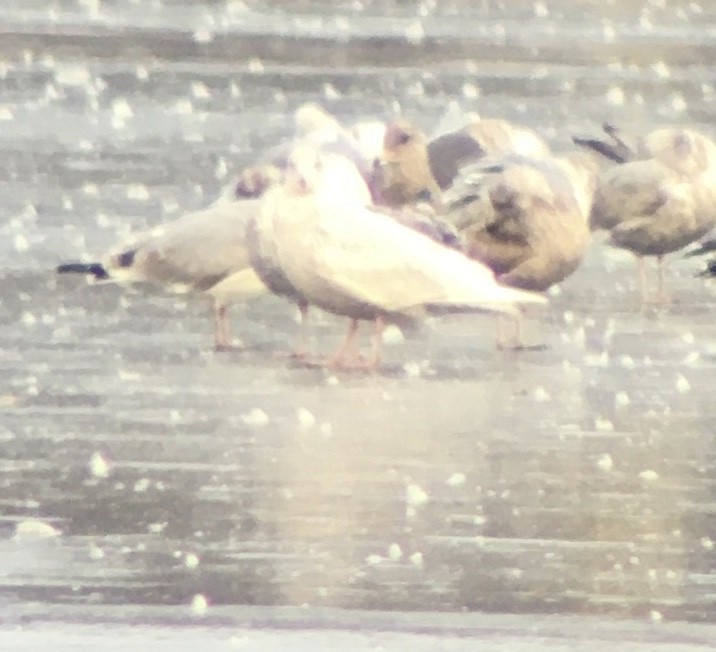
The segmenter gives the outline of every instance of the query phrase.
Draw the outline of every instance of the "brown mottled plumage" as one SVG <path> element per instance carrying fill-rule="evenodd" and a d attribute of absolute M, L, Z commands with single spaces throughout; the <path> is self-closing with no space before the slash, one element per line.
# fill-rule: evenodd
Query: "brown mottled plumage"
<path fill-rule="evenodd" d="M 388 124 L 384 136 L 383 151 L 380 158 L 380 165 L 376 171 L 376 181 L 381 202 L 391 206 L 400 206 L 424 198 L 435 199 L 439 197 L 440 189 L 431 169 L 428 152 L 428 142 L 424 134 L 416 127 L 406 122 L 401 121 Z"/>
<path fill-rule="evenodd" d="M 389 124 L 385 132 L 383 152 L 381 156 L 381 195 L 384 202 L 390 205 L 400 205 L 412 202 L 419 198 L 428 199 L 439 204 L 441 192 L 452 184 L 462 166 L 485 157 L 515 153 L 525 156 L 541 156 L 549 154 L 549 149 L 539 136 L 530 130 L 499 119 L 487 119 L 475 122 L 461 129 L 441 135 L 429 141 L 417 127 L 405 121 L 397 121 Z"/>
<path fill-rule="evenodd" d="M 609 127 L 605 130 L 616 141 L 612 145 L 626 162 L 606 170 L 600 177 L 590 217 L 591 228 L 609 230 L 609 242 L 618 247 L 630 250 L 637 256 L 639 265 L 639 281 L 643 303 L 648 299 L 642 256 L 656 256 L 658 261 L 658 300 L 664 302 L 663 257 L 667 254 L 676 251 L 702 237 L 716 226 L 716 146 L 709 138 L 690 129 L 662 128 L 653 131 L 630 147 L 616 129 Z M 603 142 L 599 148 L 592 143 L 586 145 L 609 156 L 610 149 Z"/>
<path fill-rule="evenodd" d="M 535 159 L 509 157 L 465 168 L 446 197 L 446 218 L 458 226 L 469 256 L 489 266 L 504 284 L 541 292 L 565 278 L 577 268 L 582 259 L 589 241 L 589 230 L 574 182 L 567 173 L 566 163 L 555 158 Z"/>

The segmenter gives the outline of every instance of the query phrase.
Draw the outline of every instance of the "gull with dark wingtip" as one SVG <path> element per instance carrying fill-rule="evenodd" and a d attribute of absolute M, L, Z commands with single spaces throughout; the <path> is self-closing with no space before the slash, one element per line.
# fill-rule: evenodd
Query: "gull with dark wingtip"
<path fill-rule="evenodd" d="M 716 226 L 716 146 L 708 137 L 691 129 L 681 128 L 658 128 L 644 137 L 629 138 L 613 126 L 605 125 L 604 129 L 611 141 L 575 138 L 576 143 L 594 150 L 619 163 L 603 172 L 599 180 L 590 217 L 591 229 L 609 231 L 609 244 L 632 251 L 637 257 L 642 305 L 650 301 L 643 260 L 647 256 L 656 256 L 658 264 L 658 286 L 655 298 L 659 304 L 667 301 L 664 282 L 664 257 L 705 236 Z"/>
<path fill-rule="evenodd" d="M 232 302 L 245 300 L 265 293 L 267 288 L 250 265 L 246 237 L 247 222 L 259 211 L 260 201 L 259 197 L 277 178 L 277 171 L 265 167 L 246 169 L 231 192 L 232 198 L 224 196 L 206 209 L 191 212 L 174 221 L 163 224 L 136 236 L 132 241 L 109 253 L 99 262 L 75 262 L 62 264 L 57 267 L 58 273 L 83 273 L 97 280 L 131 284 L 142 283 L 170 292 L 206 295 L 213 300 L 214 343 L 217 350 L 232 348 L 227 311 Z"/>

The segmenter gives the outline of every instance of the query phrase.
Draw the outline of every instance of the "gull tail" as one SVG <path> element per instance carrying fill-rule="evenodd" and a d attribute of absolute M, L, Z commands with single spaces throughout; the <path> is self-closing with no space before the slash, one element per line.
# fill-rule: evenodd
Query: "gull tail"
<path fill-rule="evenodd" d="M 57 273 L 61 274 L 70 273 L 83 274 L 92 276 L 98 280 L 106 280 L 110 278 L 110 275 L 102 264 L 98 262 L 88 263 L 73 262 L 59 265 L 56 269 Z"/>
<path fill-rule="evenodd" d="M 543 294 L 527 290 L 501 285 L 498 284 L 498 292 L 501 302 L 510 302 L 518 304 L 529 304 L 546 305 L 548 302 L 547 297 Z"/>
<path fill-rule="evenodd" d="M 427 309 L 430 314 L 441 314 L 479 312 L 496 312 L 515 315 L 520 313 L 520 305 L 529 304 L 543 305 L 547 303 L 547 297 L 538 293 L 502 285 L 495 284 L 491 287 L 487 286 L 481 286 L 478 291 L 465 297 L 463 292 L 447 297 L 445 301 L 436 302 L 428 304 Z"/>
<path fill-rule="evenodd" d="M 545 305 L 548 301 L 546 296 L 542 294 L 530 291 L 497 284 L 491 293 L 484 299 L 484 305 L 491 311 L 509 314 L 518 314 L 520 311 L 519 307 L 526 304 L 539 305 Z"/>

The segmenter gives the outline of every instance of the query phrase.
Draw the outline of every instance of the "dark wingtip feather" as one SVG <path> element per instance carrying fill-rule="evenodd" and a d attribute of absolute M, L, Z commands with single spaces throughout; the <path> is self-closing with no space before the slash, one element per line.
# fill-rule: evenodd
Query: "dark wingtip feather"
<path fill-rule="evenodd" d="M 72 273 L 85 274 L 94 276 L 97 280 L 105 280 L 110 278 L 108 273 L 101 263 L 78 263 L 67 263 L 59 265 L 56 269 L 58 274 Z"/>
<path fill-rule="evenodd" d="M 588 148 L 593 150 L 609 159 L 618 163 L 624 163 L 630 160 L 631 152 L 622 146 L 618 145 L 614 145 L 597 139 L 587 138 L 582 138 L 574 136 L 571 138 L 575 144 L 579 146 Z"/>
<path fill-rule="evenodd" d="M 130 267 L 134 264 L 134 260 L 136 255 L 136 250 L 128 250 L 123 252 L 117 256 L 117 266 L 124 268 Z"/>

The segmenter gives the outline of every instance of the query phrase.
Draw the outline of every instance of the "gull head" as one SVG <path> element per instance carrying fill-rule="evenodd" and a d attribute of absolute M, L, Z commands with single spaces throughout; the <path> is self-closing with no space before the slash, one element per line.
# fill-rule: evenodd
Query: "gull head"
<path fill-rule="evenodd" d="M 341 155 L 320 150 L 309 144 L 301 143 L 294 147 L 287 159 L 286 164 L 284 188 L 292 194 L 298 196 L 312 194 L 326 201 L 333 201 L 345 204 L 366 206 L 371 203 L 371 195 L 366 182 L 353 161 Z"/>
<path fill-rule="evenodd" d="M 381 201 L 389 205 L 399 205 L 413 201 L 421 195 L 426 193 L 431 196 L 438 190 L 430 167 L 426 136 L 416 127 L 404 121 L 396 121 L 386 126 L 383 142 L 383 149 L 374 172 L 377 188 Z"/>
<path fill-rule="evenodd" d="M 274 165 L 269 164 L 267 165 L 252 166 L 244 169 L 240 174 L 234 187 L 234 195 L 236 199 L 256 198 L 262 196 L 268 189 L 276 184 L 283 177 L 280 169 Z"/>
<path fill-rule="evenodd" d="M 391 161 L 402 157 L 413 149 L 426 147 L 427 142 L 423 133 L 416 127 L 405 121 L 396 121 L 387 125 L 384 132 L 382 157 L 384 161 Z"/>
<path fill-rule="evenodd" d="M 292 193 L 298 195 L 305 195 L 315 191 L 320 187 L 324 169 L 324 164 L 321 153 L 317 148 L 304 144 L 299 144 L 293 148 L 286 161 L 285 176 L 285 187 Z"/>

